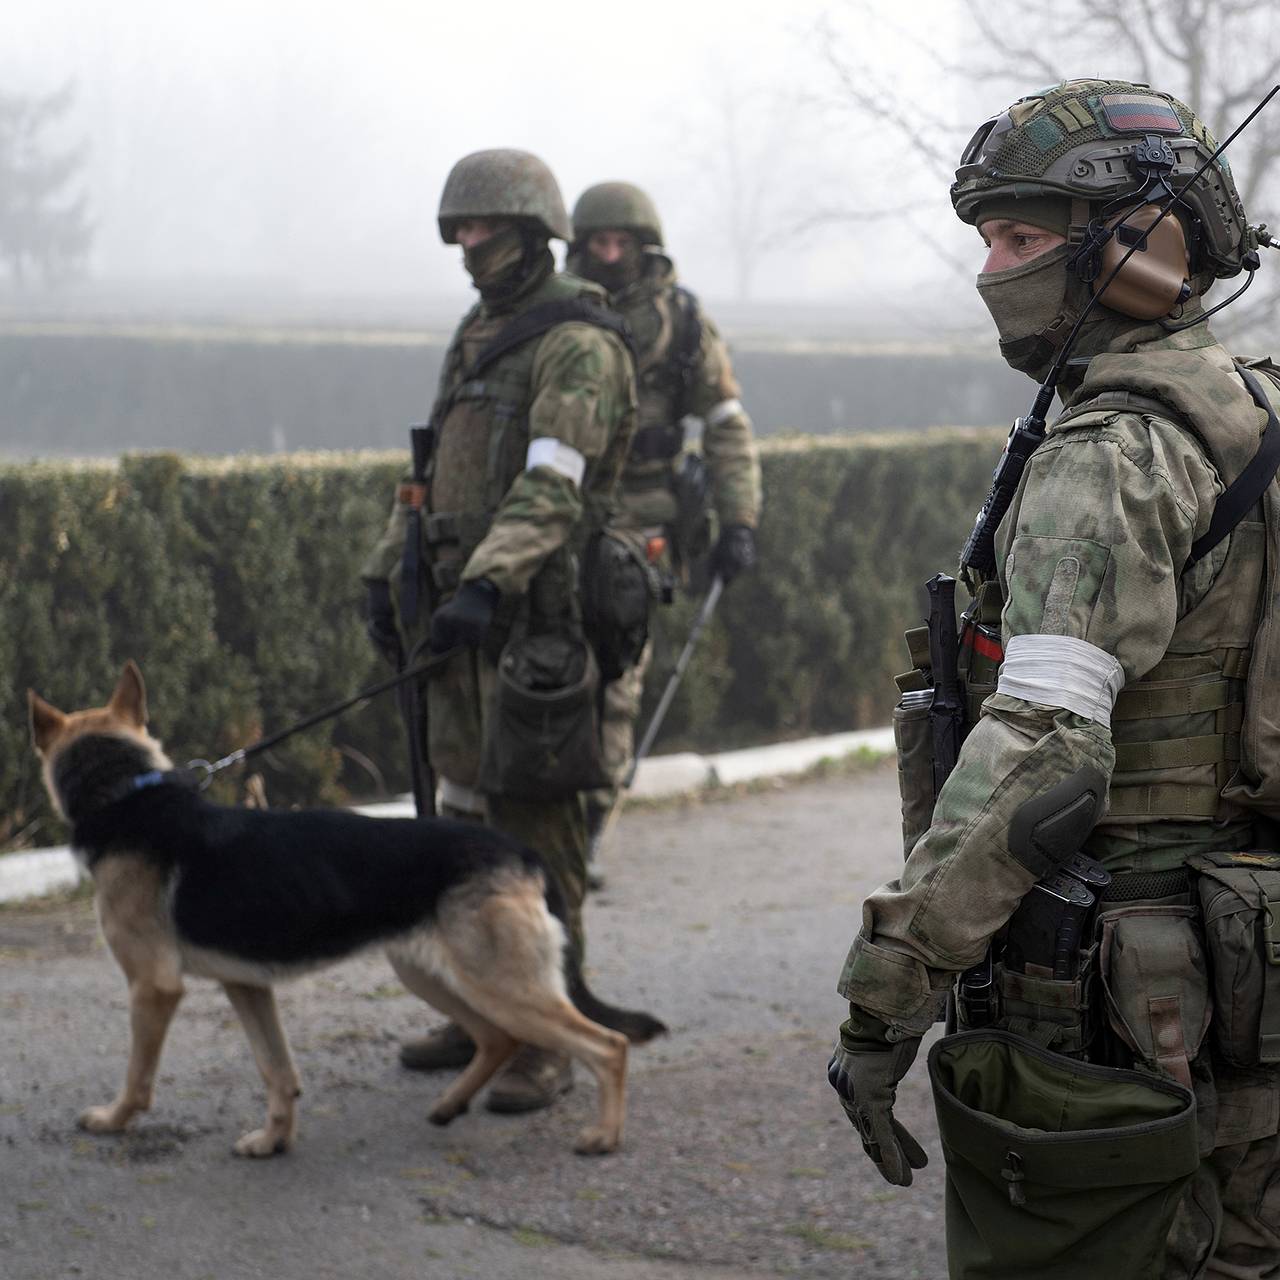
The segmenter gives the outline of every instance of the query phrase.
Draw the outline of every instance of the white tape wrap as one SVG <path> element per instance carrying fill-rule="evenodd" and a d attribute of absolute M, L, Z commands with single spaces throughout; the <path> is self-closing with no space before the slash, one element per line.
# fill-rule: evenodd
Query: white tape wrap
<path fill-rule="evenodd" d="M 717 402 L 706 415 L 706 425 L 713 427 L 717 426 L 734 416 L 743 414 L 744 410 L 741 401 L 735 397 Z"/>
<path fill-rule="evenodd" d="M 441 804 L 455 810 L 465 813 L 483 816 L 485 808 L 483 796 L 477 791 L 442 775 L 439 781 L 439 794 Z"/>
<path fill-rule="evenodd" d="M 558 439 L 551 437 L 540 437 L 531 440 L 528 446 L 526 468 L 531 470 L 539 466 L 545 466 L 572 481 L 576 487 L 580 485 L 585 471 L 586 461 L 583 454 Z"/>
<path fill-rule="evenodd" d="M 1008 642 L 999 675 L 998 692 L 1030 702 L 1066 709 L 1109 728 L 1112 710 L 1118 693 L 1124 685 L 1123 669 L 1114 656 L 1083 640 L 1067 636 L 1034 634 L 1015 636 Z"/>

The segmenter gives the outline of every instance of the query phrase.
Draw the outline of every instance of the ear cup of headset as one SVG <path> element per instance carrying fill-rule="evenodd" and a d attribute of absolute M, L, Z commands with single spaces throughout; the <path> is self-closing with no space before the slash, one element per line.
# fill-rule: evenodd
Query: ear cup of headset
<path fill-rule="evenodd" d="M 1129 317 L 1146 320 L 1166 316 L 1189 295 L 1188 277 L 1189 265 L 1185 233 L 1180 221 L 1174 213 L 1167 216 L 1146 235 L 1160 214 L 1160 206 L 1145 204 L 1107 223 L 1114 233 L 1101 251 L 1100 268 L 1092 284 L 1093 291 L 1104 305 Z M 1138 246 L 1112 281 L 1111 274 L 1136 242 Z"/>

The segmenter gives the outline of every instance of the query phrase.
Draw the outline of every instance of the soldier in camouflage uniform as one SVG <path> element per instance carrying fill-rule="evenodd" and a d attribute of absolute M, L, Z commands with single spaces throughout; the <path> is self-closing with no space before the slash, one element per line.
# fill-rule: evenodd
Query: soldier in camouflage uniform
<path fill-rule="evenodd" d="M 531 670 L 538 692 L 584 678 L 579 566 L 586 541 L 607 519 L 635 422 L 634 364 L 622 330 L 599 286 L 555 271 L 548 240 L 569 237 L 569 221 L 553 175 L 537 157 L 514 149 L 477 152 L 458 161 L 446 181 L 439 207 L 439 229 L 445 244 L 457 244 L 481 300 L 465 315 L 448 349 L 432 414 L 433 436 L 425 470 L 400 486 L 386 534 L 365 565 L 371 635 L 384 653 L 398 663 L 457 648 L 457 656 L 425 682 L 426 756 L 438 778 L 443 815 L 491 824 L 540 852 L 558 878 L 568 902 L 573 943 L 581 950 L 586 841 L 581 798 L 533 777 L 504 777 L 501 764 L 517 746 L 498 715 L 499 655 L 510 654 L 502 671 Z M 572 1085 L 569 1058 L 526 1046 L 497 1080 L 486 1104 L 493 1110 L 522 1111 L 544 1106 Z M 459 1027 L 451 1023 L 424 1039 L 403 1045 L 400 1058 L 409 1067 L 429 1070 L 466 1064 L 474 1047 Z M 526 642 L 518 665 L 511 645 Z"/>
<path fill-rule="evenodd" d="M 1267 415 L 1204 322 L 1201 297 L 1215 279 L 1256 267 L 1256 229 L 1249 228 L 1227 164 L 1216 160 L 1177 205 L 1179 244 L 1173 290 L 1146 309 L 1108 287 L 1083 325 L 1058 389 L 1065 407 L 1030 460 L 997 537 L 1001 665 L 924 831 L 909 832 L 904 872 L 869 897 L 838 987 L 851 1004 L 829 1073 L 869 1155 L 887 1181 L 908 1186 L 925 1153 L 892 1115 L 895 1091 L 958 973 L 976 965 L 1036 882 L 1081 846 L 1114 876 L 1099 905 L 1120 940 L 1127 921 L 1157 918 L 1180 932 L 1167 953 L 1181 957 L 1161 980 L 1105 967 L 1111 1012 L 1087 1058 L 1164 1074 L 1195 1088 L 1202 1162 L 1172 1222 L 1161 1277 L 1280 1277 L 1280 1077 L 1274 1052 L 1241 1067 L 1223 1047 L 1227 1013 L 1218 1009 L 1210 1035 L 1205 968 L 1189 859 L 1229 862 L 1237 850 L 1278 849 L 1280 746 L 1275 708 L 1277 487 L 1201 559 L 1194 552 L 1226 487 L 1256 454 Z M 951 191 L 958 216 L 978 229 L 990 252 L 977 286 L 996 323 L 1005 360 L 1038 381 L 1044 378 L 1099 279 L 1076 254 L 1092 221 L 1141 204 L 1136 146 L 1175 152 L 1172 187 L 1185 183 L 1216 146 L 1198 118 L 1169 96 L 1123 82 L 1072 81 L 1021 100 L 974 136 Z M 1045 1007 L 1009 1003 L 998 1026 L 1068 1053 L 1082 1050 Z M 1263 1028 L 1277 1013 L 1258 991 L 1235 993 L 1263 1009 Z M 1259 397 L 1280 399 L 1262 368 Z M 1116 1029 L 1128 1017 L 1133 1041 Z"/>
<path fill-rule="evenodd" d="M 636 348 L 639 402 L 638 426 L 622 477 L 620 526 L 638 535 L 671 540 L 673 532 L 698 523 L 681 521 L 678 506 L 679 473 L 692 432 L 701 429 L 701 452 L 707 466 L 720 532 L 710 568 L 727 582 L 756 563 L 755 531 L 760 513 L 760 469 L 752 431 L 724 343 L 694 295 L 678 283 L 673 262 L 663 250 L 663 233 L 656 209 L 648 194 L 630 183 L 614 181 L 590 186 L 575 203 L 569 269 L 607 288 L 612 305 L 627 320 Z M 626 774 L 634 749 L 634 736 L 650 654 L 647 650 L 639 663 L 607 687 L 604 728 L 607 764 L 616 784 Z M 615 793 L 606 789 L 588 798 L 587 812 L 593 852 Z M 676 564 L 685 572 L 701 547 L 675 545 Z M 696 540 L 696 526 L 684 538 Z"/>

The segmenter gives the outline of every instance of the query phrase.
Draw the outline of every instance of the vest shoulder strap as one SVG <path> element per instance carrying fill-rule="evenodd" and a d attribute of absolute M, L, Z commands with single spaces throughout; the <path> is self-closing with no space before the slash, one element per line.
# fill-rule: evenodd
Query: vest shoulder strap
<path fill-rule="evenodd" d="M 629 330 L 624 319 L 614 311 L 587 298 L 554 299 L 537 304 L 520 313 L 507 325 L 480 351 L 462 379 L 463 383 L 477 379 L 485 369 L 507 354 L 535 338 L 540 337 L 561 324 L 572 322 L 588 323 L 611 332 L 620 338 L 634 357 L 634 348 Z"/>
<path fill-rule="evenodd" d="M 1255 402 L 1267 413 L 1268 421 L 1258 450 L 1242 472 L 1224 491 L 1215 505 L 1208 530 L 1193 545 L 1185 568 L 1189 568 L 1220 543 L 1256 506 L 1280 469 L 1280 419 L 1254 373 L 1240 365 L 1238 371 Z"/>
<path fill-rule="evenodd" d="M 690 409 L 702 344 L 703 324 L 696 296 L 685 286 L 677 284 L 672 289 L 674 308 L 679 320 L 676 333 L 673 340 L 669 359 L 675 373 L 679 391 L 677 418 L 682 418 Z"/>

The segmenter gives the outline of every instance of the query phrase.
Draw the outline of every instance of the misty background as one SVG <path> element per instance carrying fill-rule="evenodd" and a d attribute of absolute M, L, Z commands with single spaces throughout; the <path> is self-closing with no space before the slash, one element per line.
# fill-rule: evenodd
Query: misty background
<path fill-rule="evenodd" d="M 653 0 L 639 8 L 566 0 L 554 9 L 496 0 L 486 6 L 229 0 L 216 6 L 51 1 L 9 7 L 0 54 L 0 104 L 58 99 L 30 143 L 65 170 L 47 195 L 50 207 L 78 208 L 85 245 L 58 270 L 0 271 L 0 453 L 107 452 L 131 446 L 226 450 L 397 443 L 428 403 L 443 340 L 473 297 L 456 248 L 440 244 L 434 214 L 446 172 L 463 153 L 497 145 L 529 149 L 549 161 L 570 207 L 582 188 L 605 179 L 633 180 L 655 196 L 678 269 L 731 340 L 747 403 L 762 434 L 1002 421 L 1023 408 L 1031 385 L 997 363 L 990 323 L 972 287 L 983 246 L 951 213 L 947 187 L 960 149 L 978 124 L 1017 97 L 1069 74 L 1141 78 L 1189 98 L 1222 136 L 1279 74 L 1280 20 L 1273 6 L 1241 0 L 1090 0 L 1066 11 L 1044 0 L 924 0 L 908 8 L 881 0 L 833 0 L 780 7 L 757 0 Z M 1232 149 L 1252 220 L 1268 221 L 1280 146 L 1277 107 Z M 1276 301 L 1268 283 L 1238 313 L 1256 328 Z M 0 163 L 0 256 L 5 224 Z"/>

